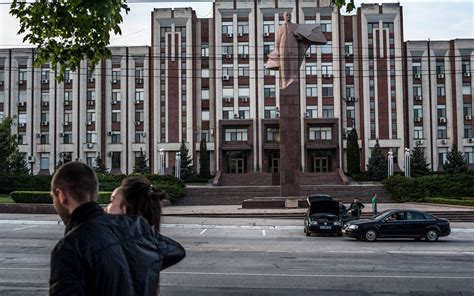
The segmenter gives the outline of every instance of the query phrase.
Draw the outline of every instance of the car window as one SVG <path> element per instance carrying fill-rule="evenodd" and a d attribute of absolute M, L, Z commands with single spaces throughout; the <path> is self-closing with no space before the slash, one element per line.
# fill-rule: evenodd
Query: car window
<path fill-rule="evenodd" d="M 390 221 L 388 222 L 395 221 L 402 221 L 407 220 L 407 212 L 403 211 L 399 211 L 401 212 L 396 212 L 386 218 L 386 221 Z"/>
<path fill-rule="evenodd" d="M 407 220 L 423 220 L 427 219 L 425 217 L 422 213 L 416 212 L 407 212 Z"/>

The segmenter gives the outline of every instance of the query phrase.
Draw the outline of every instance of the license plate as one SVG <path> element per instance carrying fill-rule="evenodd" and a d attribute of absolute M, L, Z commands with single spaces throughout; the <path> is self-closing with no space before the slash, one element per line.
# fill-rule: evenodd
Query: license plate
<path fill-rule="evenodd" d="M 329 226 L 320 226 L 320 229 L 330 229 L 333 227 Z"/>

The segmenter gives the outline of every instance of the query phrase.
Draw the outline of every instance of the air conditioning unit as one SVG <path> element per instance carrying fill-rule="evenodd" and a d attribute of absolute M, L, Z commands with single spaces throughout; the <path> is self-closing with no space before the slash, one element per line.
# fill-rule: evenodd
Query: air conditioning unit
<path fill-rule="evenodd" d="M 472 120 L 472 116 L 470 115 L 466 115 L 465 118 L 465 120 Z"/>
<path fill-rule="evenodd" d="M 414 120 L 416 122 L 421 122 L 422 120 L 422 118 L 420 117 L 415 117 Z"/>
<path fill-rule="evenodd" d="M 311 57 L 311 53 L 310 52 L 306 52 L 306 57 Z"/>
<path fill-rule="evenodd" d="M 19 85 L 23 85 L 24 84 L 24 80 L 19 80 L 18 83 Z"/>
<path fill-rule="evenodd" d="M 232 58 L 232 54 L 225 54 L 225 57 L 228 59 Z"/>
<path fill-rule="evenodd" d="M 114 132 L 111 131 L 107 132 L 108 137 L 109 136 L 112 136 L 114 134 L 112 133 Z"/>
<path fill-rule="evenodd" d="M 146 137 L 146 132 L 142 132 L 142 136 L 145 137 Z"/>
<path fill-rule="evenodd" d="M 112 100 L 111 104 L 113 105 L 117 104 L 117 100 Z"/>
<path fill-rule="evenodd" d="M 234 119 L 238 119 L 239 117 L 239 115 L 238 114 L 234 114 Z"/>
<path fill-rule="evenodd" d="M 328 73 L 322 75 L 324 79 L 325 78 L 331 78 L 332 76 L 332 74 L 326 74 Z"/>
<path fill-rule="evenodd" d="M 91 126 L 92 125 L 92 121 L 87 121 L 86 124 L 87 126 Z"/>
<path fill-rule="evenodd" d="M 95 78 L 89 78 L 86 80 L 90 83 L 95 82 Z"/>
<path fill-rule="evenodd" d="M 25 128 L 26 127 L 26 123 L 19 123 L 19 127 L 21 128 Z"/>
<path fill-rule="evenodd" d="M 113 152 L 109 152 L 107 154 L 110 158 L 111 156 L 112 158 Z"/>
<path fill-rule="evenodd" d="M 345 57 L 349 57 L 352 56 L 352 53 L 345 53 Z"/>
<path fill-rule="evenodd" d="M 355 100 L 356 102 L 355 97 L 350 96 L 348 97 L 347 97 L 346 101 L 349 102 L 355 102 Z"/>
<path fill-rule="evenodd" d="M 36 136 L 36 138 L 41 138 L 41 133 L 37 133 Z"/>
<path fill-rule="evenodd" d="M 137 84 L 139 84 L 143 83 L 143 79 L 141 78 L 137 78 L 136 81 Z"/>
<path fill-rule="evenodd" d="M 69 106 L 70 105 L 70 101 L 69 100 L 65 100 L 67 101 L 64 101 L 64 106 Z"/>
<path fill-rule="evenodd" d="M 444 74 L 437 74 L 437 78 L 442 79 L 444 78 Z"/>
<path fill-rule="evenodd" d="M 474 141 L 474 139 L 473 138 L 469 138 L 468 141 L 468 143 L 473 143 Z"/>
<path fill-rule="evenodd" d="M 35 157 L 33 156 L 28 156 L 28 162 L 33 163 L 35 162 Z"/>
<path fill-rule="evenodd" d="M 248 97 L 244 97 L 240 99 L 243 101 L 241 102 L 248 102 L 249 100 L 249 98 Z"/>
<path fill-rule="evenodd" d="M 415 95 L 415 100 L 418 101 L 422 101 L 423 100 L 422 96 L 417 95 L 416 97 Z"/>
<path fill-rule="evenodd" d="M 232 33 L 228 33 L 227 32 L 226 37 L 233 37 L 233 34 Z"/>
<path fill-rule="evenodd" d="M 222 78 L 222 80 L 226 81 L 230 79 L 229 75 L 223 75 Z"/>
<path fill-rule="evenodd" d="M 231 98 L 225 98 L 224 101 L 228 103 L 232 102 L 231 101 Z"/>
<path fill-rule="evenodd" d="M 270 36 L 270 33 L 269 32 L 265 32 L 264 31 L 263 36 L 266 37 Z"/>
<path fill-rule="evenodd" d="M 143 101 L 138 100 L 135 100 L 135 104 L 139 104 Z"/>
<path fill-rule="evenodd" d="M 139 121 L 135 121 L 135 125 L 137 125 L 137 126 L 141 124 L 143 122 Z"/>
<path fill-rule="evenodd" d="M 87 143 L 87 148 L 93 148 L 93 143 Z"/>
<path fill-rule="evenodd" d="M 117 80 L 115 79 L 114 78 L 111 82 L 113 83 L 111 84 L 117 84 Z"/>
<path fill-rule="evenodd" d="M 88 100 L 87 103 L 88 106 L 94 106 L 95 103 L 94 100 Z"/>
<path fill-rule="evenodd" d="M 421 78 L 421 74 L 414 74 L 414 78 L 416 79 L 420 79 Z"/>
<path fill-rule="evenodd" d="M 42 121 L 41 124 L 43 126 L 48 126 L 49 124 L 49 122 L 47 121 Z"/>
<path fill-rule="evenodd" d="M 240 54 L 240 58 L 245 59 L 247 58 L 247 54 Z"/>
<path fill-rule="evenodd" d="M 439 118 L 439 123 L 446 123 L 446 118 L 442 117 Z"/>
<path fill-rule="evenodd" d="M 49 80 L 47 79 L 43 79 L 42 82 L 42 84 L 48 84 L 49 82 Z"/>
<path fill-rule="evenodd" d="M 466 72 L 462 75 L 464 75 L 464 77 L 470 77 L 471 75 L 471 73 L 470 72 Z"/>
<path fill-rule="evenodd" d="M 4 82 L 5 81 L 0 81 L 0 86 L 3 86 Z"/>
<path fill-rule="evenodd" d="M 20 107 L 24 107 L 26 104 L 26 102 L 18 102 L 18 106 Z"/>
<path fill-rule="evenodd" d="M 69 124 L 69 122 L 63 122 L 63 126 L 68 126 Z"/>
<path fill-rule="evenodd" d="M 424 141 L 423 140 L 419 140 L 415 143 L 418 145 L 423 145 L 424 143 Z"/>
<path fill-rule="evenodd" d="M 64 133 L 59 133 L 59 137 L 64 137 Z"/>
<path fill-rule="evenodd" d="M 42 103 L 43 108 L 44 107 L 48 107 L 49 103 L 50 102 L 44 101 Z"/>
<path fill-rule="evenodd" d="M 441 144 L 444 145 L 448 144 L 447 143 L 447 141 L 445 140 L 441 140 Z"/>
<path fill-rule="evenodd" d="M 280 113 L 278 111 L 276 114 L 276 118 L 279 118 L 280 117 Z"/>
<path fill-rule="evenodd" d="M 309 112 L 305 112 L 304 114 L 304 118 L 309 118 Z"/>
<path fill-rule="evenodd" d="M 243 33 L 238 33 L 238 36 L 241 37 L 243 36 Z"/>
<path fill-rule="evenodd" d="M 72 83 L 72 79 L 66 79 L 64 80 L 66 84 L 71 84 Z"/>

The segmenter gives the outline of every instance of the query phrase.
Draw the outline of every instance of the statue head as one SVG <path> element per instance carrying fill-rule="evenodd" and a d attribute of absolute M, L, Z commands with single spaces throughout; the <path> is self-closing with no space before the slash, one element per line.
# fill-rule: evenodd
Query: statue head
<path fill-rule="evenodd" d="M 285 11 L 283 15 L 283 18 L 285 22 L 291 22 L 291 13 L 290 13 L 287 11 Z"/>

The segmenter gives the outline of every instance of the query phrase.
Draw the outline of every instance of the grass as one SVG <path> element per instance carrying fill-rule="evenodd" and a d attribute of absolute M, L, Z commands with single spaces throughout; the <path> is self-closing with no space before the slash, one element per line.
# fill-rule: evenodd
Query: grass
<path fill-rule="evenodd" d="M 6 195 L 0 194 L 0 204 L 7 204 L 14 203 L 14 202 L 9 195 Z"/>
<path fill-rule="evenodd" d="M 435 198 L 425 198 L 424 201 L 428 203 L 444 204 L 451 205 L 472 206 L 474 206 L 474 197 L 459 197 L 443 198 L 437 197 Z"/>

